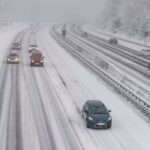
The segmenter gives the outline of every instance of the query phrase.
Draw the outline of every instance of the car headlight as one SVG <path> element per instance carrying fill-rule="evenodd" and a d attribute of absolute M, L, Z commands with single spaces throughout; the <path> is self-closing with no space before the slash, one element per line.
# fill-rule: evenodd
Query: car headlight
<path fill-rule="evenodd" d="M 9 61 L 11 59 L 6 59 Z"/>
<path fill-rule="evenodd" d="M 15 61 L 18 61 L 18 58 L 16 58 Z"/>
<path fill-rule="evenodd" d="M 88 117 L 88 120 L 93 121 L 94 121 L 92 117 Z"/>
<path fill-rule="evenodd" d="M 110 118 L 109 116 L 108 121 L 112 120 L 111 116 Z"/>

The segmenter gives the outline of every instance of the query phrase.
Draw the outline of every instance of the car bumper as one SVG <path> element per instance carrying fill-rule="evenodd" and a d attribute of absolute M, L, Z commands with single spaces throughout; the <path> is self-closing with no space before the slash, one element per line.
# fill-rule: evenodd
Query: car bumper
<path fill-rule="evenodd" d="M 8 61 L 7 62 L 7 63 L 12 64 L 18 64 L 20 62 L 18 61 L 10 60 Z"/>
<path fill-rule="evenodd" d="M 104 122 L 95 122 L 89 121 L 91 122 L 87 122 L 89 123 L 91 128 L 96 129 L 103 129 L 108 128 L 108 123 L 109 125 L 110 121 Z"/>
<path fill-rule="evenodd" d="M 31 66 L 43 66 L 44 64 L 40 62 L 41 63 L 36 62 L 35 63 L 31 63 Z"/>
<path fill-rule="evenodd" d="M 107 123 L 97 123 L 93 125 L 93 128 L 98 129 L 108 128 L 107 127 Z"/>

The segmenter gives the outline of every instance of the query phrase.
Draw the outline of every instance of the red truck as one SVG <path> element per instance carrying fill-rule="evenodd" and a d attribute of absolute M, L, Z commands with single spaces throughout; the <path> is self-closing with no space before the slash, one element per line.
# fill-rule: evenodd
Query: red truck
<path fill-rule="evenodd" d="M 31 59 L 30 64 L 31 68 L 33 66 L 44 66 L 44 58 L 46 58 L 42 55 L 41 51 L 35 50 L 33 51 L 32 52 L 30 57 Z"/>

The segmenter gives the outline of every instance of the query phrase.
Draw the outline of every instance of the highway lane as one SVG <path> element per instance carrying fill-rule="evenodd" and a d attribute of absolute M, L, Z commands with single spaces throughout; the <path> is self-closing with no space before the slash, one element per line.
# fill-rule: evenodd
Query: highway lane
<path fill-rule="evenodd" d="M 40 150 L 100 150 L 116 149 L 125 150 L 142 150 L 140 149 L 149 150 L 149 134 L 150 128 L 149 123 L 144 122 L 143 118 L 139 117 L 140 113 L 132 105 L 125 102 L 123 97 L 116 95 L 113 89 L 107 86 L 100 78 L 96 77 L 93 73 L 88 71 L 73 58 L 69 55 L 60 47 L 55 43 L 48 33 L 49 27 L 40 29 L 35 36 L 38 45 L 45 57 L 45 67 L 30 67 L 30 55 L 28 52 L 30 33 L 25 34 L 22 44 L 22 50 L 20 51 L 21 61 L 20 65 L 8 65 L 8 71 L 2 79 L 6 78 L 3 84 L 0 84 L 1 89 L 3 85 L 3 105 L 1 106 L 0 139 L 0 150 L 31 150 L 33 149 Z M 113 123 L 113 127 L 108 130 L 97 130 L 87 129 L 84 121 L 81 116 L 81 110 L 84 103 L 87 99 L 100 99 L 104 101 L 108 107 L 112 109 Z"/>
<path fill-rule="evenodd" d="M 12 65 L 11 68 L 10 76 L 11 80 L 11 90 L 9 102 L 8 108 L 8 112 L 7 129 L 6 146 L 6 150 L 23 150 L 22 131 L 21 114 L 20 95 L 19 80 L 20 82 L 19 75 L 19 66 L 17 65 Z"/>
<path fill-rule="evenodd" d="M 19 66 L 15 64 L 11 65 L 10 64 L 6 64 L 6 60 L 8 53 L 12 51 L 11 48 L 11 44 L 7 50 L 6 49 L 5 55 L 1 69 L 0 86 L 0 96 L 1 100 L 0 111 L 1 122 L 0 127 L 1 137 L 0 148 L 3 150 L 3 149 L 10 150 L 22 150 L 23 145 L 22 144 L 21 122 L 20 111 L 21 113 L 20 109 L 19 82 Z M 19 33 L 16 36 L 13 40 L 13 41 L 17 41 L 21 42 L 22 40 L 22 38 L 25 32 L 25 30 L 24 30 Z"/>

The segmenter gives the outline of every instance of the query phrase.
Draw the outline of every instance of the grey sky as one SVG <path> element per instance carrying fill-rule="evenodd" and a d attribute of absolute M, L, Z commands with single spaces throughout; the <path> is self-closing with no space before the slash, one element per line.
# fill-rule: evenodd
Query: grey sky
<path fill-rule="evenodd" d="M 0 14 L 1 18 L 12 19 L 12 20 L 16 19 L 21 20 L 42 20 L 52 20 L 56 19 L 69 20 L 73 19 L 76 20 L 93 20 L 97 18 L 98 17 L 102 7 L 105 0 L 4 0 L 6 1 Z"/>

